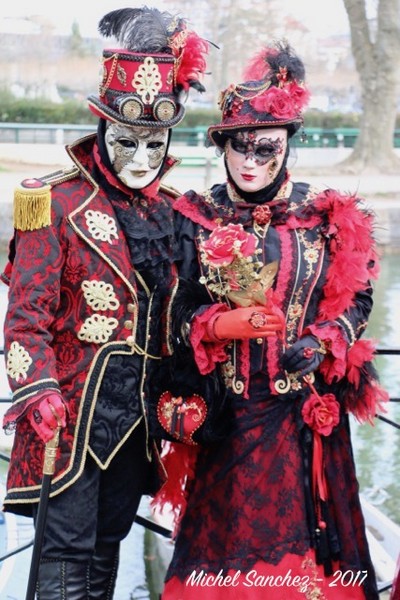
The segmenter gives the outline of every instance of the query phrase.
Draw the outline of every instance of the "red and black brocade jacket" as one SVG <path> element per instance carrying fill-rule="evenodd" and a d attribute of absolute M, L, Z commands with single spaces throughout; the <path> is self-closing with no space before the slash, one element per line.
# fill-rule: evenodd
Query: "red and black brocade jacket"
<path fill-rule="evenodd" d="M 125 235 L 109 197 L 99 185 L 94 155 L 96 136 L 89 136 L 66 148 L 76 166 L 43 178 L 41 182 L 51 187 L 51 221 L 49 225 L 25 230 L 16 229 L 10 246 L 12 257 L 1 279 L 9 285 L 9 304 L 5 322 L 5 355 L 8 378 L 13 394 L 13 404 L 5 416 L 4 425 L 16 428 L 7 485 L 6 508 L 14 510 L 25 503 L 37 501 L 40 493 L 44 446 L 24 416 L 37 393 L 53 389 L 60 393 L 67 406 L 67 427 L 61 430 L 51 494 L 57 494 L 76 480 L 82 471 L 86 454 L 90 452 L 101 468 L 106 468 L 114 455 L 143 418 L 149 375 L 156 366 L 161 353 L 168 353 L 167 333 L 168 324 L 161 314 L 168 315 L 168 307 L 175 284 L 175 270 L 171 263 L 168 278 L 168 290 L 161 301 L 135 270 Z M 146 199 L 151 211 L 162 208 L 164 217 L 173 218 L 172 203 L 173 191 L 158 182 L 151 184 L 151 197 Z M 163 174 L 176 162 L 169 156 Z M 153 460 L 150 442 L 148 443 L 148 459 Z"/>
<path fill-rule="evenodd" d="M 293 183 L 288 176 L 275 198 L 263 205 L 247 203 L 230 192 L 227 183 L 216 185 L 201 195 L 191 190 L 175 201 L 176 223 L 183 260 L 178 266 L 181 279 L 185 280 L 183 288 L 203 282 L 207 295 L 197 292 L 202 301 L 200 307 L 189 301 L 190 295 L 178 291 L 175 302 L 187 302 L 187 311 L 180 308 L 179 315 L 192 322 L 190 341 L 199 370 L 205 375 L 219 369 L 231 398 L 249 397 L 261 391 L 287 398 L 309 394 L 308 386 L 302 379 L 285 372 L 280 362 L 285 350 L 304 334 L 312 333 L 327 343 L 330 349 L 315 375 L 319 393 L 337 392 L 346 412 L 353 412 L 361 420 L 372 419 L 380 403 L 387 400 L 387 394 L 377 384 L 372 363 L 374 347 L 370 339 L 361 339 L 372 305 L 371 280 L 376 279 L 379 269 L 377 251 L 373 236 L 373 216 L 355 196 L 343 195 L 334 190 L 318 191 L 306 183 Z M 201 245 L 217 227 L 223 227 L 232 223 L 243 225 L 245 231 L 257 235 L 260 261 L 265 264 L 277 261 L 279 265 L 274 285 L 274 301 L 285 317 L 284 337 L 216 343 L 202 342 L 206 324 L 215 309 L 228 301 L 207 288 L 208 274 L 207 261 L 202 260 Z M 256 216 L 264 206 L 270 213 L 269 221 L 259 225 Z M 176 331 L 184 330 L 184 323 L 177 323 Z"/>

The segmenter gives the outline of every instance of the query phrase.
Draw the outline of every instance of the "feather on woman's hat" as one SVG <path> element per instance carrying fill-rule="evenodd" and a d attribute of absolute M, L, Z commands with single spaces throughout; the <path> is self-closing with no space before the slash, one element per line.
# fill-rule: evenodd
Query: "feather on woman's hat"
<path fill-rule="evenodd" d="M 119 49 L 104 49 L 103 54 L 103 71 L 99 87 L 99 96 L 91 95 L 88 98 L 89 109 L 98 117 L 132 126 L 160 127 L 169 128 L 176 125 L 183 119 L 185 110 L 180 100 L 181 95 L 192 87 L 201 92 L 205 89 L 200 81 L 205 71 L 206 65 L 205 56 L 208 51 L 208 43 L 192 31 L 188 30 L 185 19 L 145 6 L 141 8 L 128 8 L 115 10 L 105 15 L 99 22 L 99 31 L 103 36 L 116 38 Z"/>
<path fill-rule="evenodd" d="M 309 92 L 304 84 L 305 72 L 303 63 L 286 42 L 280 42 L 274 46 L 264 48 L 252 58 L 244 73 L 245 83 L 232 84 L 220 94 L 219 105 L 222 112 L 222 120 L 220 124 L 212 126 L 208 129 L 208 134 L 212 142 L 220 148 L 224 147 L 229 131 L 246 128 L 286 127 L 290 136 L 294 134 L 303 122 L 302 112 L 309 99 Z"/>

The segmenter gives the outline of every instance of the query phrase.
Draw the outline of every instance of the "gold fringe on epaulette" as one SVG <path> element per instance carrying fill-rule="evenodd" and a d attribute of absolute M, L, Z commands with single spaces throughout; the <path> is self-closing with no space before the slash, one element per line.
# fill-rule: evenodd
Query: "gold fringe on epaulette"
<path fill-rule="evenodd" d="M 24 188 L 20 187 L 15 190 L 14 197 L 14 227 L 19 230 L 25 231 L 38 229 L 47 226 L 51 224 L 51 185 L 45 185 L 39 188 Z"/>

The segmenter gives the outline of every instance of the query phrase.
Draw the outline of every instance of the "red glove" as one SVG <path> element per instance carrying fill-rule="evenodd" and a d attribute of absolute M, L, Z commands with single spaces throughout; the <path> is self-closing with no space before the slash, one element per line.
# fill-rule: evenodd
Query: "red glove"
<path fill-rule="evenodd" d="M 27 416 L 33 428 L 45 444 L 53 438 L 57 428 L 66 426 L 66 410 L 64 402 L 59 394 L 55 392 L 41 394 L 37 401 L 30 406 Z"/>
<path fill-rule="evenodd" d="M 233 339 L 246 339 L 261 338 L 275 336 L 281 332 L 283 328 L 282 320 L 279 316 L 272 314 L 267 306 L 259 306 L 255 307 L 245 307 L 217 313 L 212 317 L 207 325 L 207 333 L 208 341 L 219 341 Z"/>

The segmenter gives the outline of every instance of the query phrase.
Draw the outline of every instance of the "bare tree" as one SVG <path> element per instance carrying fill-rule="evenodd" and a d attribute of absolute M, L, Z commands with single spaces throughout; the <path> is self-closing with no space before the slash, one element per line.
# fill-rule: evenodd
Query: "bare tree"
<path fill-rule="evenodd" d="M 398 95 L 400 87 L 400 0 L 376 0 L 376 20 L 367 20 L 366 0 L 343 0 L 350 24 L 352 49 L 360 80 L 363 109 L 360 125 L 360 133 L 352 153 L 342 165 L 345 169 L 359 172 L 365 169 L 386 172 L 400 171 L 400 161 L 393 149 L 393 136 L 396 122 Z"/>

